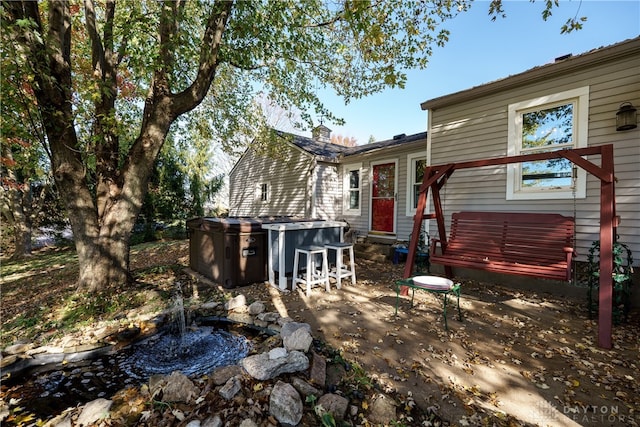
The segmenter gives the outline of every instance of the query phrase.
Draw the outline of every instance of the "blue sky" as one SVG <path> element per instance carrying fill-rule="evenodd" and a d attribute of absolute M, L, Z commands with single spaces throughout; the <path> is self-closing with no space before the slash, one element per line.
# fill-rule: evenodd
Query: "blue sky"
<path fill-rule="evenodd" d="M 427 69 L 409 71 L 406 89 L 389 90 L 344 105 L 344 101 L 330 92 L 322 94 L 322 100 L 336 115 L 345 119 L 347 123 L 341 127 L 331 123 L 324 123 L 332 130 L 332 134 L 355 138 L 359 144 L 366 144 L 371 136 L 378 142 L 402 133 L 409 135 L 426 130 L 426 113 L 420 109 L 420 104 L 426 100 L 456 92 L 522 72 L 537 66 L 553 62 L 555 58 L 568 54 L 576 55 L 596 48 L 613 44 L 640 35 L 640 0 L 609 1 L 605 0 L 561 0 L 559 8 L 554 9 L 552 17 L 545 21 L 540 17 L 545 3 L 541 0 L 531 3 L 527 0 L 504 0 L 504 9 L 507 17 L 492 22 L 488 15 L 489 1 L 476 0 L 470 11 L 463 13 L 445 25 L 451 32 L 450 39 L 444 48 L 435 48 Z M 567 19 L 576 15 L 588 18 L 582 30 L 568 34 L 560 34 L 560 29 Z"/>

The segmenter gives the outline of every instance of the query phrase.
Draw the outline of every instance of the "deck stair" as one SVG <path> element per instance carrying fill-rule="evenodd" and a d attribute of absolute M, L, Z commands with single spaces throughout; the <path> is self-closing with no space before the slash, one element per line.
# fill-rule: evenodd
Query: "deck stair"
<path fill-rule="evenodd" d="M 358 243 L 354 245 L 355 259 L 365 259 L 369 260 L 382 262 L 389 261 L 393 253 L 393 249 L 390 245 L 386 244 L 370 243 Z"/>

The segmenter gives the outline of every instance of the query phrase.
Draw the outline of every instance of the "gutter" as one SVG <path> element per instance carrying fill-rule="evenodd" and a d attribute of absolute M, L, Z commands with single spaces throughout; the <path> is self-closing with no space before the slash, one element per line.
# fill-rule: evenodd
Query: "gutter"
<path fill-rule="evenodd" d="M 592 66 L 601 64 L 640 54 L 640 37 L 627 40 L 614 45 L 593 50 L 589 52 L 544 65 L 492 82 L 454 93 L 429 100 L 421 103 L 421 110 L 432 110 L 476 99 L 488 95 L 539 82 L 558 75 L 566 74 Z"/>

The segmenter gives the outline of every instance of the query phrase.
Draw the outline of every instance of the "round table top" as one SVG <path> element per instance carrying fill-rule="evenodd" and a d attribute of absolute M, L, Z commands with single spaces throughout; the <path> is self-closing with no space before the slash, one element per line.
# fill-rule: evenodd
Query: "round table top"
<path fill-rule="evenodd" d="M 414 284 L 425 289 L 438 290 L 444 291 L 449 290 L 453 287 L 454 283 L 449 279 L 441 277 L 435 276 L 417 276 L 412 278 Z"/>

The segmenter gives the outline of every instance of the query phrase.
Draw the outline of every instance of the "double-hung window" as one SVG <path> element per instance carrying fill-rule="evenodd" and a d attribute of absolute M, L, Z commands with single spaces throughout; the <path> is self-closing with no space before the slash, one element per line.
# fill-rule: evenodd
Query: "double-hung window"
<path fill-rule="evenodd" d="M 409 172 L 408 179 L 407 203 L 406 216 L 413 216 L 417 207 L 419 195 L 419 190 L 423 180 L 426 166 L 426 155 L 424 152 L 408 156 L 408 170 Z"/>
<path fill-rule="evenodd" d="M 258 184 L 257 189 L 257 200 L 263 203 L 265 203 L 269 202 L 269 183 L 265 182 L 263 182 Z"/>
<path fill-rule="evenodd" d="M 345 214 L 360 215 L 361 207 L 361 164 L 352 164 L 350 165 L 345 165 L 344 168 L 343 193 Z"/>
<path fill-rule="evenodd" d="M 589 88 L 584 87 L 509 105 L 508 111 L 509 125 L 509 133 L 508 152 L 510 156 L 549 152 L 549 151 L 587 147 Z M 580 168 L 574 168 L 572 162 L 563 158 L 552 159 L 511 164 L 507 165 L 507 200 L 557 199 L 566 199 L 574 197 L 585 198 L 586 172 Z"/>

